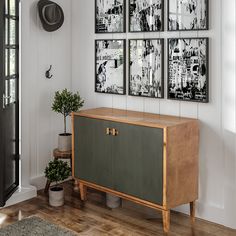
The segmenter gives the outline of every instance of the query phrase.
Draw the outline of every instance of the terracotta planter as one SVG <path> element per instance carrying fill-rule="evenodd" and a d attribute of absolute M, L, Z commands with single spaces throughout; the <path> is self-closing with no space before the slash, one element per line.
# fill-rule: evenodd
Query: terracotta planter
<path fill-rule="evenodd" d="M 61 151 L 71 151 L 72 149 L 72 135 L 69 133 L 62 133 L 64 134 L 59 134 L 58 139 L 58 150 Z"/>
<path fill-rule="evenodd" d="M 49 189 L 49 205 L 56 207 L 63 206 L 64 204 L 64 191 L 63 187 L 59 186 L 54 186 Z"/>

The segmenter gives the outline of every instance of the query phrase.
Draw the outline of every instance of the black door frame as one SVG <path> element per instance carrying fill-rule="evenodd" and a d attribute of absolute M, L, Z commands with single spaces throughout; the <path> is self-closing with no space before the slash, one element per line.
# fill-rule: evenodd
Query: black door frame
<path fill-rule="evenodd" d="M 0 66 L 3 66 L 0 69 L 0 130 L 3 132 L 0 132 L 0 142 L 5 142 L 5 135 L 3 124 L 6 119 L 3 106 L 4 100 L 2 95 L 5 93 L 5 79 L 15 79 L 15 100 L 14 104 L 15 108 L 15 181 L 9 188 L 5 190 L 4 194 L 0 194 L 0 206 L 4 206 L 6 201 L 15 191 L 19 185 L 19 161 L 20 157 L 19 150 L 19 0 L 15 0 L 16 12 L 15 17 L 9 14 L 5 14 L 5 2 L 8 1 L 8 9 L 10 4 L 10 0 L 0 0 L 0 29 L 2 29 L 0 36 Z M 16 56 L 15 63 L 16 63 L 15 68 L 16 75 L 8 75 L 8 77 L 5 76 L 5 52 L 8 48 L 8 71 L 10 71 L 10 49 L 15 49 Z M 4 152 L 4 145 L 0 145 L 0 189 L 2 192 L 5 188 L 5 177 L 6 173 L 5 164 L 5 160 L 6 156 Z M 15 44 L 10 46 L 10 19 L 15 20 L 16 24 L 15 37 Z M 6 39 L 5 30 L 5 22 L 8 18 L 8 30 L 7 32 L 8 44 L 5 43 L 5 37 Z"/>
<path fill-rule="evenodd" d="M 4 22 L 4 15 L 2 11 L 3 10 L 0 10 L 0 29 L 3 29 L 0 35 L 0 65 L 3 65 L 4 59 L 4 33 L 5 29 Z M 4 72 L 2 68 L 0 70 L 0 95 L 2 95 L 4 91 L 4 78 L 3 80 Z M 2 131 L 3 129 L 2 125 L 3 117 L 2 115 L 3 111 L 3 105 L 2 107 L 3 102 L 3 98 L 4 97 L 0 96 L 0 130 Z M 0 178 L 0 189 L 3 189 L 4 187 L 4 180 L 2 176 Z M 4 202 L 4 198 L 3 194 L 0 194 L 0 204 L 1 206 Z M 4 9 L 5 2 L 4 1 L 0 1 L 0 9 L 3 9 Z M 0 132 L 0 142 L 4 141 L 3 140 L 3 133 L 4 132 Z M 0 145 L 0 153 L 3 153 L 3 147 L 4 146 Z M 1 164 L 0 168 L 0 172 L 3 172 L 3 167 Z M 0 160 L 2 163 L 3 156 L 0 155 Z"/>

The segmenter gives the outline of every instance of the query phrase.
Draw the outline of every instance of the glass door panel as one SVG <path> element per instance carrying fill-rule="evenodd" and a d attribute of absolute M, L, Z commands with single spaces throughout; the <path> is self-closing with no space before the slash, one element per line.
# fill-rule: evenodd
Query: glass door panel
<path fill-rule="evenodd" d="M 16 100 L 16 79 L 10 79 L 9 82 L 9 97 L 10 101 L 9 102 L 10 104 L 15 102 Z"/>
<path fill-rule="evenodd" d="M 5 98 L 6 100 L 9 95 L 8 91 L 10 90 L 8 90 L 9 86 L 9 81 L 7 80 L 5 80 Z M 6 103 L 6 102 L 5 101 L 5 103 Z"/>
<path fill-rule="evenodd" d="M 16 14 L 16 0 L 9 0 L 10 4 L 9 11 L 10 15 L 15 16 Z"/>
<path fill-rule="evenodd" d="M 8 36 L 8 28 L 9 22 L 8 18 L 5 18 L 5 44 L 7 45 L 9 43 Z"/>
<path fill-rule="evenodd" d="M 9 33 L 10 35 L 9 34 L 10 39 L 10 45 L 15 45 L 16 43 L 16 20 L 10 19 L 10 25 L 9 23 L 10 27 Z"/>
<path fill-rule="evenodd" d="M 15 75 L 16 73 L 16 50 L 14 49 L 10 49 L 10 63 L 9 67 L 10 65 L 10 69 L 9 73 L 10 71 L 10 76 Z"/>
<path fill-rule="evenodd" d="M 9 55 L 9 50 L 7 49 L 5 49 L 5 75 L 6 77 L 9 76 L 8 65 L 8 61 L 9 57 L 8 53 Z"/>
<path fill-rule="evenodd" d="M 3 97 L 3 108 L 5 109 L 9 103 L 10 102 L 9 97 L 10 99 L 9 92 L 9 80 L 5 80 L 5 87 Z"/>
<path fill-rule="evenodd" d="M 8 13 L 8 0 L 5 0 L 5 15 L 8 15 L 9 11 Z"/>

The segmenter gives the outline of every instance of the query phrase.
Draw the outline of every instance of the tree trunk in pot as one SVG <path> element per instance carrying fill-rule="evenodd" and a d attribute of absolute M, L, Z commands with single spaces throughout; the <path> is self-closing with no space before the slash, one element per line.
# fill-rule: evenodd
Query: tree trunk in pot
<path fill-rule="evenodd" d="M 49 204 L 52 206 L 56 207 L 63 206 L 64 204 L 64 191 L 63 187 L 51 187 L 49 190 Z"/>
<path fill-rule="evenodd" d="M 71 151 L 72 149 L 72 135 L 68 133 L 62 133 L 64 134 L 59 134 L 58 139 L 58 150 L 61 151 Z"/>

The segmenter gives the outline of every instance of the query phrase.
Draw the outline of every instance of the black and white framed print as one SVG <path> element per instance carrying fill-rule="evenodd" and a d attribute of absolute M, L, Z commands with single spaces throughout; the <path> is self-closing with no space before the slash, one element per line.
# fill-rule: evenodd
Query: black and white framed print
<path fill-rule="evenodd" d="M 200 102 L 207 103 L 209 99 L 208 90 L 209 89 L 208 74 L 209 69 L 208 66 L 208 38 L 182 38 L 180 39 L 169 39 L 168 46 L 168 99 L 171 99 L 187 101 Z"/>
<path fill-rule="evenodd" d="M 95 33 L 121 33 L 125 32 L 126 26 L 126 19 L 125 21 L 126 15 L 126 0 L 95 0 Z"/>
<path fill-rule="evenodd" d="M 163 0 L 129 0 L 129 31 L 132 32 L 150 32 L 163 31 L 164 29 L 164 4 Z"/>
<path fill-rule="evenodd" d="M 168 0 L 168 30 L 170 31 L 187 30 L 208 30 L 209 26 L 209 13 L 208 15 L 209 9 L 209 0 Z"/>
<path fill-rule="evenodd" d="M 95 83 L 95 92 L 104 93 L 114 94 L 118 94 L 122 95 L 126 93 L 125 78 L 125 48 L 126 48 L 125 44 L 125 40 L 95 40 L 95 49 L 96 53 L 95 58 L 95 70 L 96 74 Z"/>
<path fill-rule="evenodd" d="M 134 96 L 138 96 L 154 98 L 164 98 L 164 65 L 163 67 L 164 62 L 163 57 L 164 59 L 164 39 L 130 39 L 129 42 L 129 95 Z"/>

